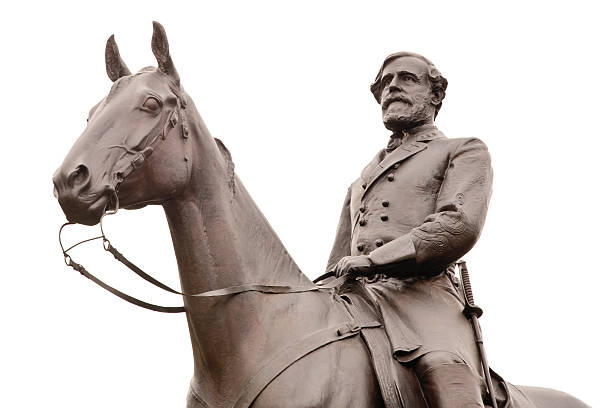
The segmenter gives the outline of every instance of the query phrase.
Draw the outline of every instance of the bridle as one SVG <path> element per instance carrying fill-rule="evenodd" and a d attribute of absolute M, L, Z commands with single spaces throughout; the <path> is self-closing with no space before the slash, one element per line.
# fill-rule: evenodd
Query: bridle
<path fill-rule="evenodd" d="M 188 129 L 185 123 L 185 114 L 186 100 L 183 96 L 179 86 L 171 81 L 169 86 L 179 102 L 178 108 L 168 112 L 145 138 L 149 138 L 153 134 L 158 132 L 145 147 L 128 164 L 123 170 L 116 172 L 119 181 L 112 192 L 113 196 L 109 202 L 114 204 L 114 208 L 105 210 L 100 219 L 100 235 L 80 241 L 65 249 L 62 239 L 62 232 L 65 227 L 75 223 L 70 221 L 63 224 L 59 230 L 59 241 L 65 264 L 108 291 L 126 301 L 142 308 L 165 313 L 178 313 L 185 312 L 185 306 L 162 306 L 143 301 L 127 294 L 107 284 L 92 274 L 82 265 L 76 262 L 67 252 L 84 243 L 101 239 L 104 250 L 112 254 L 114 258 L 123 264 L 140 277 L 145 280 L 163 290 L 174 294 L 191 297 L 212 297 L 232 295 L 252 291 L 273 294 L 299 293 L 336 288 L 344 283 L 351 276 L 345 275 L 335 279 L 325 284 L 314 284 L 334 275 L 330 273 L 325 274 L 315 280 L 311 286 L 287 286 L 255 284 L 254 283 L 234 286 L 195 294 L 187 294 L 172 288 L 157 280 L 130 261 L 112 245 L 104 231 L 103 224 L 104 217 L 117 213 L 119 206 L 117 191 L 119 184 L 133 172 L 141 167 L 161 141 L 165 140 L 170 130 L 180 124 L 181 135 L 186 140 L 188 136 Z"/>
<path fill-rule="evenodd" d="M 132 304 L 151 310 L 168 313 L 178 313 L 186 311 L 183 306 L 174 307 L 162 306 L 142 301 L 114 288 L 87 271 L 84 266 L 74 261 L 68 252 L 81 244 L 99 239 L 101 239 L 104 250 L 111 253 L 116 259 L 123 263 L 142 278 L 162 289 L 175 294 L 183 294 L 157 280 L 143 271 L 124 257 L 110 242 L 103 229 L 103 217 L 119 212 L 119 202 L 117 191 L 120 184 L 133 172 L 142 167 L 147 158 L 151 156 L 155 148 L 165 139 L 172 128 L 180 124 L 182 137 L 186 140 L 188 133 L 184 118 L 184 110 L 186 106 L 186 100 L 180 91 L 180 86 L 170 80 L 170 88 L 177 98 L 178 109 L 172 109 L 162 116 L 157 124 L 143 139 L 151 138 L 150 142 L 122 169 L 116 172 L 117 183 L 111 194 L 113 195 L 108 203 L 114 203 L 114 208 L 105 210 L 100 219 L 100 235 L 80 241 L 68 248 L 64 247 L 61 234 L 65 227 L 75 223 L 69 221 L 61 226 L 59 230 L 59 241 L 66 265 L 71 267 L 81 274 L 108 291 Z"/>

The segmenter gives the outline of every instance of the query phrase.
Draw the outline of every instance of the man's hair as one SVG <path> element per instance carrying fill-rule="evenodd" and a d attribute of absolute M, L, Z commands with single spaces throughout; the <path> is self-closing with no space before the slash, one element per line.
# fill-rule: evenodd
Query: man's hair
<path fill-rule="evenodd" d="M 431 86 L 431 91 L 435 94 L 439 95 L 440 99 L 440 103 L 435 107 L 434 120 L 437 115 L 442 105 L 442 100 L 444 99 L 448 81 L 442 75 L 431 61 L 419 54 L 411 52 L 397 52 L 386 57 L 373 83 L 371 84 L 370 89 L 378 103 L 381 104 L 382 80 L 382 73 L 386 65 L 390 62 L 401 57 L 411 57 L 419 59 L 428 65 L 428 75 Z"/>

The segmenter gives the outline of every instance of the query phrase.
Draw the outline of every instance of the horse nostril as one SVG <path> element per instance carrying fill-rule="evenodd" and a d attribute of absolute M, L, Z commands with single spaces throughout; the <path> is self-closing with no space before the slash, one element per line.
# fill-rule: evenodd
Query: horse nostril
<path fill-rule="evenodd" d="M 80 186 L 88 182 L 89 176 L 89 171 L 85 165 L 80 165 L 68 176 L 68 185 L 71 187 Z"/>

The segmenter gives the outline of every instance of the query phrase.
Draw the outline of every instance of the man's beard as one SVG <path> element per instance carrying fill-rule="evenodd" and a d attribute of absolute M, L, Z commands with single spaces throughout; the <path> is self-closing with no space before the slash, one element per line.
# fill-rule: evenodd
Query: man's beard
<path fill-rule="evenodd" d="M 389 112 L 383 113 L 383 123 L 386 128 L 394 132 L 400 132 L 428 122 L 432 119 L 432 112 L 430 100 L 426 95 L 417 95 L 410 97 L 402 95 L 402 99 L 406 104 L 401 111 Z M 388 107 L 388 104 L 383 102 L 383 107 Z"/>

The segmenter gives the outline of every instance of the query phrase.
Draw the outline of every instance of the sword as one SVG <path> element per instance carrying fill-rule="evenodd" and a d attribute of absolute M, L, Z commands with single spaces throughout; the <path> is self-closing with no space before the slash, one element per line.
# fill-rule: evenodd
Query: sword
<path fill-rule="evenodd" d="M 465 295 L 466 303 L 463 313 L 471 322 L 474 331 L 475 339 L 478 347 L 486 382 L 493 408 L 498 408 L 494 390 L 490 374 L 488 362 L 484 346 L 482 333 L 478 318 L 483 314 L 483 310 L 474 303 L 473 295 L 467 267 L 465 261 L 461 260 L 456 263 L 459 266 L 464 294 Z"/>

